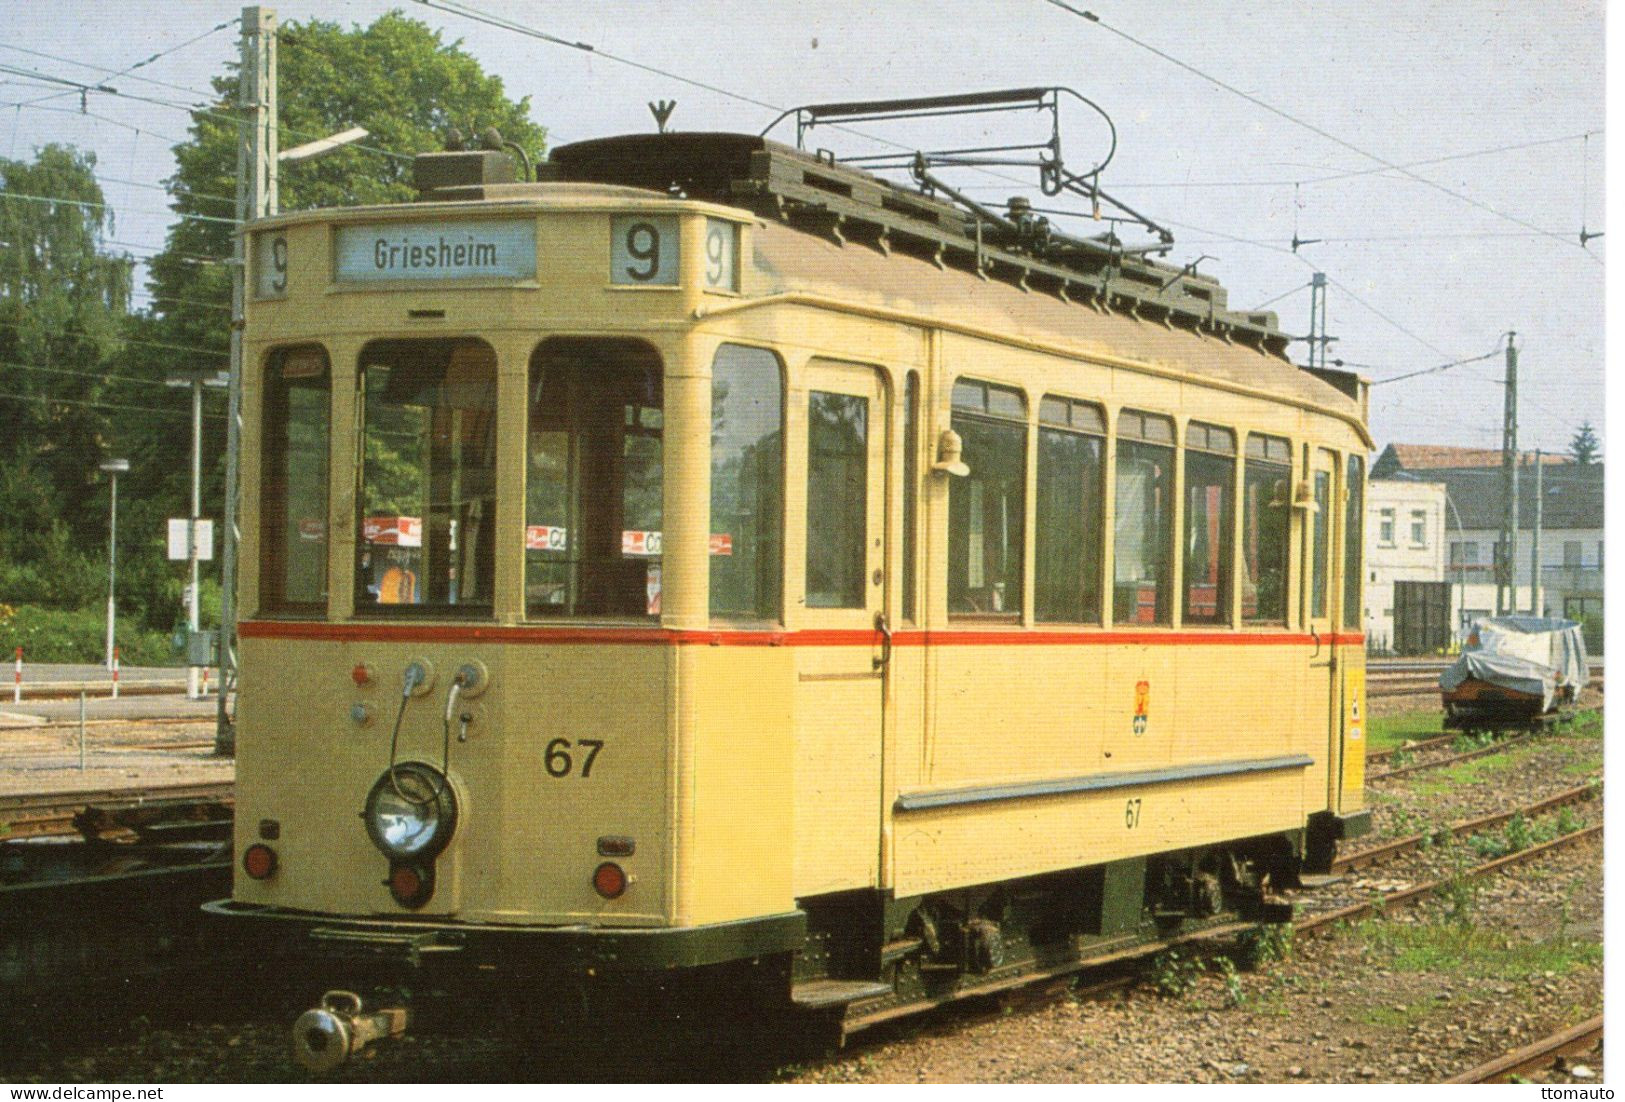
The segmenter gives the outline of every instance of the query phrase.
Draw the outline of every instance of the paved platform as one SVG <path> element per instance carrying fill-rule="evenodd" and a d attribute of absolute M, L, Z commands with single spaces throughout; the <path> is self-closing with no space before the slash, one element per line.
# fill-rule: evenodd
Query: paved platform
<path fill-rule="evenodd" d="M 185 696 L 186 667 L 121 667 L 119 674 L 120 696 L 113 700 L 111 675 L 102 665 L 58 664 L 25 664 L 21 703 L 14 703 L 11 688 L 0 683 L 0 729 L 77 720 L 80 690 L 84 691 L 87 720 L 205 719 L 216 715 L 217 670 L 209 670 L 209 692 L 196 701 Z M 152 693 L 158 687 L 174 691 Z"/>

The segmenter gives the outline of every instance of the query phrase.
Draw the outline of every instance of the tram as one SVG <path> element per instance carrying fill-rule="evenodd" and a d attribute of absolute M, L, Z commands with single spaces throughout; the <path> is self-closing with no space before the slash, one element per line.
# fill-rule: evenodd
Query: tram
<path fill-rule="evenodd" d="M 1274 314 L 1231 310 L 1216 279 L 1105 243 L 1036 248 L 1017 205 L 996 221 L 817 154 L 750 135 L 660 132 L 558 147 L 532 181 L 492 149 L 424 154 L 416 164 L 421 202 L 283 214 L 248 227 L 235 884 L 213 913 L 308 954 L 330 995 L 295 1031 L 301 1060 L 322 1068 L 405 1021 L 406 1006 L 361 1010 L 382 968 L 420 977 L 416 990 L 492 982 L 532 993 L 642 987 L 698 973 L 755 984 L 787 1007 L 857 1022 L 1223 916 L 1285 917 L 1271 894 L 1365 828 L 1361 541 L 1367 385 L 1353 374 L 1295 366 Z"/>

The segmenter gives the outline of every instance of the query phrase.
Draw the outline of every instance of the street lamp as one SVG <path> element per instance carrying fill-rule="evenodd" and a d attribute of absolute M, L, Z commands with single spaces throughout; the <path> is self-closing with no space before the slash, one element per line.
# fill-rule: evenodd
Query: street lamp
<path fill-rule="evenodd" d="M 99 464 L 99 469 L 111 475 L 111 494 L 109 540 L 109 583 L 107 609 L 105 665 L 108 670 L 113 669 L 115 640 L 116 590 L 116 536 L 117 514 L 117 479 L 119 474 L 128 471 L 130 467 L 129 460 L 120 458 L 106 460 Z"/>
<path fill-rule="evenodd" d="M 201 505 L 201 462 L 202 394 L 204 386 L 225 387 L 229 381 L 225 372 L 188 372 L 167 376 L 165 382 L 170 387 L 190 387 L 192 400 L 191 495 L 187 538 L 188 546 L 189 578 L 187 597 L 188 648 L 198 631 L 200 598 L 198 527 Z M 200 699 L 201 693 L 199 667 L 188 664 L 187 695 L 190 700 Z"/>

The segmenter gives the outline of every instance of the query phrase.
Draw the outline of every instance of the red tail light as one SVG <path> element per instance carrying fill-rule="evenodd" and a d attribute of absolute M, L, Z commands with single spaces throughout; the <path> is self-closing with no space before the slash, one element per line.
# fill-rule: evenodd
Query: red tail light
<path fill-rule="evenodd" d="M 243 867 L 246 874 L 251 878 L 258 880 L 268 879 L 276 872 L 278 864 L 277 855 L 271 847 L 263 844 L 256 844 L 248 847 L 243 856 Z"/>
<path fill-rule="evenodd" d="M 433 893 L 433 875 L 431 870 L 413 863 L 400 863 L 392 866 L 389 878 L 386 882 L 394 899 L 403 906 L 416 908 L 425 904 Z"/>
<path fill-rule="evenodd" d="M 597 867 L 593 875 L 593 885 L 598 894 L 607 899 L 619 898 L 625 891 L 628 885 L 628 880 L 625 872 L 620 866 L 612 862 L 605 862 Z"/>

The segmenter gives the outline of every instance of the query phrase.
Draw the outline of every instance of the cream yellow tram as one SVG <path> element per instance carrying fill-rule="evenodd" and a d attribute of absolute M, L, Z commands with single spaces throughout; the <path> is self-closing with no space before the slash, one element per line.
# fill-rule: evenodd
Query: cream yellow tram
<path fill-rule="evenodd" d="M 1109 250 L 1054 262 L 970 231 L 959 208 L 756 137 L 661 133 L 558 148 L 539 182 L 514 182 L 500 153 L 444 153 L 419 159 L 420 204 L 285 214 L 252 227 L 247 334 L 236 886 L 213 911 L 325 953 L 320 983 L 351 987 L 350 956 L 447 977 L 522 979 L 526 990 L 746 967 L 796 1005 L 862 1015 L 982 985 L 1224 912 L 1275 918 L 1267 892 L 1364 827 L 1360 546 L 1365 393 L 1355 377 L 1294 367 L 1273 315 L 1231 312 L 1214 280 Z M 321 1066 L 400 1019 L 369 1019 L 344 1000 L 306 1017 L 305 1058 Z"/>

